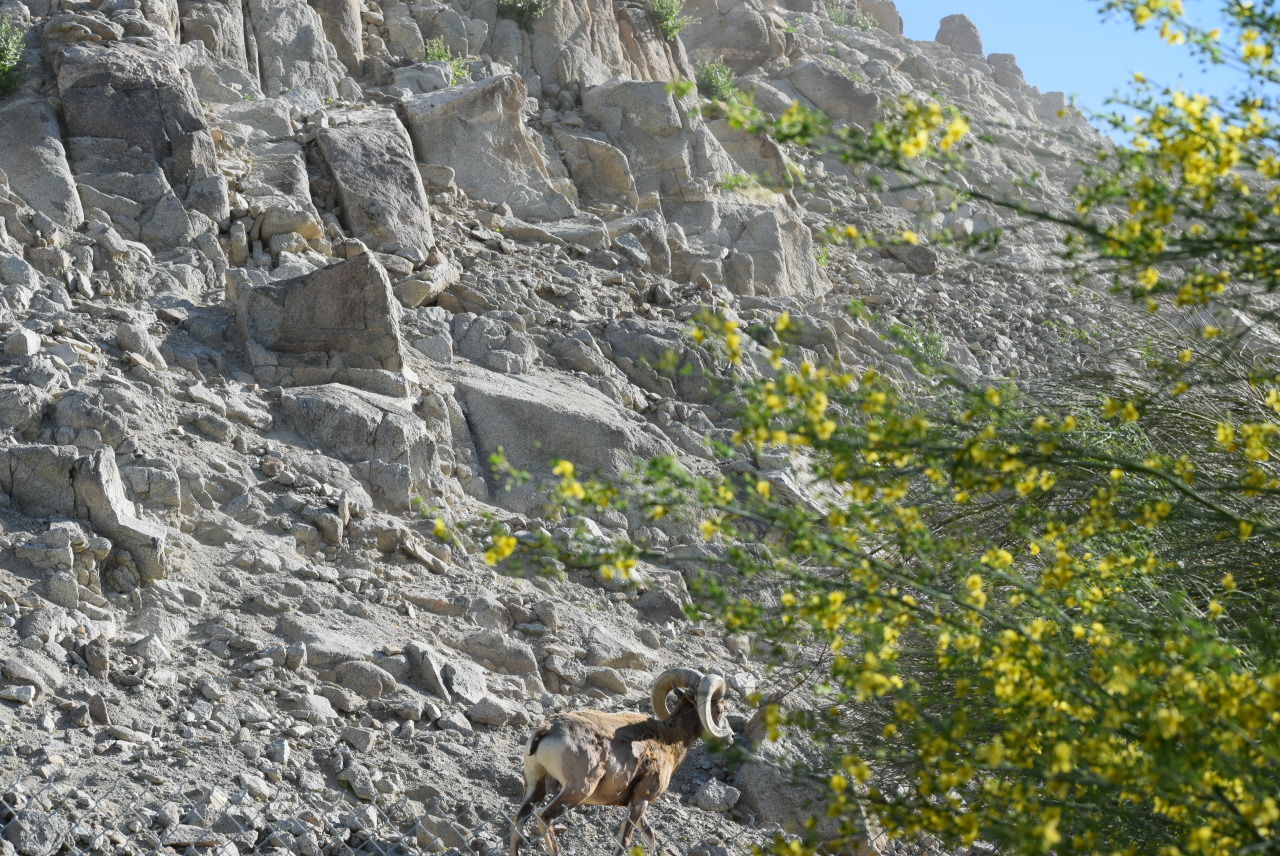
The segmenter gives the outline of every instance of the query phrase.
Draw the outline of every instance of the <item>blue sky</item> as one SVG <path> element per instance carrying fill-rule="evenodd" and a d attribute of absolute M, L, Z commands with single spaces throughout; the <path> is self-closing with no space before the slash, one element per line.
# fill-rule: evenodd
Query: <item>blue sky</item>
<path fill-rule="evenodd" d="M 1105 99 L 1130 80 L 1134 71 L 1143 72 L 1151 81 L 1212 94 L 1225 94 L 1237 79 L 1234 74 L 1220 70 L 1204 73 L 1187 48 L 1167 46 L 1152 29 L 1136 32 L 1130 20 L 1099 16 L 1097 0 L 896 0 L 909 39 L 934 39 L 940 18 L 958 12 L 966 14 L 980 28 L 986 52 L 1015 53 L 1027 80 L 1044 91 L 1060 90 L 1078 95 L 1081 107 L 1103 112 Z M 1221 0 L 1185 0 L 1189 18 L 1208 27 L 1222 24 L 1217 12 Z"/>

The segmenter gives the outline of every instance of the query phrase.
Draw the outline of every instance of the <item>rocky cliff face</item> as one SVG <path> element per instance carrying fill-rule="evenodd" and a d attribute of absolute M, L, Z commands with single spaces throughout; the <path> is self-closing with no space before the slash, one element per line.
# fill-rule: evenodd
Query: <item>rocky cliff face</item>
<path fill-rule="evenodd" d="M 704 438 L 728 431 L 708 378 L 721 370 L 688 340 L 685 322 L 705 306 L 766 323 L 786 309 L 803 325 L 802 354 L 858 366 L 902 364 L 871 327 L 844 314 L 851 297 L 926 338 L 968 376 L 998 377 L 1071 362 L 1106 330 L 1112 309 L 1087 287 L 1069 293 L 1044 274 L 1039 230 L 1014 231 L 995 267 L 973 268 L 929 248 L 898 254 L 818 248 L 813 235 L 835 223 L 902 230 L 938 202 L 924 191 L 888 193 L 845 165 L 746 137 L 669 93 L 666 83 L 721 58 L 768 113 L 797 100 L 865 128 L 899 95 L 938 92 L 995 134 L 977 153 L 979 178 L 999 188 L 1059 205 L 1075 152 L 1098 141 L 1060 98 L 1026 85 L 1012 55 L 986 55 L 972 23 L 948 17 L 934 42 L 906 41 L 892 1 L 833 10 L 809 0 L 697 0 L 681 39 L 662 39 L 643 4 L 625 0 L 557 0 L 525 29 L 499 14 L 493 0 L 246 0 L 2 0 L 0 13 L 28 30 L 27 85 L 0 103 L 0 691 L 0 785 L 37 774 L 51 784 L 35 808 L 75 814 L 69 794 L 87 772 L 222 795 L 222 808 L 333 788 L 357 799 L 406 795 L 425 826 L 416 847 L 491 852 L 501 829 L 448 839 L 464 802 L 496 814 L 515 799 L 526 724 L 569 707 L 641 708 L 656 671 L 683 663 L 722 670 L 742 696 L 764 679 L 742 643 L 685 621 L 682 574 L 649 566 L 638 589 L 612 586 L 571 568 L 558 580 L 502 577 L 484 565 L 474 538 L 443 545 L 413 510 L 419 503 L 460 529 L 489 513 L 519 529 L 542 526 L 537 486 L 508 489 L 486 464 L 495 451 L 540 477 L 559 456 L 608 474 L 659 451 L 705 460 Z M 803 796 L 759 763 L 734 773 L 701 753 L 683 771 L 661 821 L 679 846 L 706 854 L 740 849 L 803 812 Z M 965 235 L 1010 226 L 1000 212 L 969 202 L 931 221 Z M 807 176 L 785 193 L 724 190 L 735 175 Z M 590 524 L 662 545 L 683 538 L 615 516 Z M 563 839 L 574 853 L 600 852 L 602 824 L 574 822 Z M 220 841 L 228 855 L 292 833 L 280 825 Z M 433 38 L 467 59 L 465 75 L 421 57 Z M 695 371 L 671 376 L 656 367 L 672 351 Z M 146 806 L 145 826 L 172 828 L 172 814 Z M 765 365 L 765 343 L 748 343 L 749 371 Z M 59 852 L 18 836 L 23 856 Z M 216 811 L 196 818 L 217 835 Z"/>

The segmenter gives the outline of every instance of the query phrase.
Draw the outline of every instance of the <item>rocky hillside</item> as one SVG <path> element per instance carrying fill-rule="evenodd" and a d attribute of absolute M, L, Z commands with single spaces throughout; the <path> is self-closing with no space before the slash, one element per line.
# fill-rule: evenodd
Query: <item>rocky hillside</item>
<path fill-rule="evenodd" d="M 148 840 L 195 852 L 353 852 L 362 827 L 298 809 L 310 797 L 406 807 L 403 852 L 501 852 L 499 819 L 515 807 L 528 725 L 567 708 L 643 709 L 657 671 L 683 664 L 728 675 L 739 729 L 748 692 L 770 684 L 743 642 L 684 619 L 685 583 L 679 569 L 647 567 L 639 586 L 616 586 L 571 567 L 551 577 L 502 575 L 484 563 L 481 532 L 495 518 L 517 529 L 541 527 L 538 479 L 562 456 L 586 470 L 616 474 L 636 458 L 669 451 L 705 461 L 705 438 L 727 435 L 724 406 L 707 380 L 723 370 L 688 338 L 687 321 L 706 306 L 767 323 L 786 309 L 803 325 L 801 357 L 903 365 L 871 325 L 844 312 L 853 297 L 976 379 L 1075 364 L 1112 323 L 1108 298 L 1045 273 L 1044 230 L 1015 227 L 992 266 L 976 267 L 928 247 L 893 253 L 820 246 L 814 237 L 831 224 L 903 230 L 938 202 L 924 192 L 879 190 L 865 172 L 743 135 L 669 92 L 667 83 L 722 60 L 767 113 L 799 101 L 865 127 L 900 95 L 939 93 L 994 136 L 977 148 L 979 179 L 1060 206 L 1076 153 L 1098 141 L 1057 95 L 1026 85 L 1012 55 L 984 54 L 978 31 L 962 16 L 945 19 L 935 42 L 907 41 L 889 0 L 689 3 L 694 22 L 669 41 L 637 0 L 556 0 L 524 27 L 513 0 L 246 0 L 2 0 L 0 14 L 27 32 L 25 86 L 0 102 L 0 773 L 4 852 L 48 856 L 97 840 L 98 852 L 149 850 Z M 803 813 L 801 793 L 764 761 L 732 769 L 700 749 L 654 812 L 672 851 L 740 853 Z M 563 840 L 569 853 L 600 853 L 619 816 L 572 813 Z M 1014 226 L 1001 212 L 969 203 L 927 222 L 965 235 Z M 607 514 L 590 525 L 660 545 L 686 537 Z M 536 480 L 510 489 L 487 465 L 498 449 Z M 786 191 L 724 189 L 742 174 L 794 180 Z M 656 367 L 673 351 L 695 371 L 672 376 Z M 431 534 L 435 516 L 465 534 L 450 544 Z M 765 342 L 748 342 L 748 368 L 765 366 Z"/>

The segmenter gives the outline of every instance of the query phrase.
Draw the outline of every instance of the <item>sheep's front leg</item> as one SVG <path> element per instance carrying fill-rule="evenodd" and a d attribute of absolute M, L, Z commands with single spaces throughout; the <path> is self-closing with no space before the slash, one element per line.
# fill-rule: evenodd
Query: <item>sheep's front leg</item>
<path fill-rule="evenodd" d="M 624 820 L 619 830 L 619 854 L 624 854 L 629 846 L 634 833 L 641 825 L 643 816 L 649 804 L 648 799 L 642 799 L 631 803 L 628 815 Z M 652 847 L 652 832 L 645 826 L 645 836 Z"/>

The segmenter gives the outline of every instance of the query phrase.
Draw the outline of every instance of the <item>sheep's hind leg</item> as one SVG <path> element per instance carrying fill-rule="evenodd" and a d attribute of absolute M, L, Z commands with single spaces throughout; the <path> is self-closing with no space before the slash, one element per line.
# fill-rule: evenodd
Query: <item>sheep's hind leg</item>
<path fill-rule="evenodd" d="M 560 856 L 562 852 L 552 825 L 553 821 L 569 809 L 579 805 L 589 797 L 594 790 L 598 779 L 587 786 L 572 789 L 567 784 L 543 810 L 537 813 L 537 817 L 542 825 L 546 839 L 549 853 L 553 856 Z"/>
<path fill-rule="evenodd" d="M 546 777 L 539 777 L 536 781 L 529 784 L 523 801 L 517 813 L 512 822 L 512 829 L 510 841 L 510 856 L 517 856 L 520 842 L 523 837 L 522 826 L 529 815 L 533 812 L 534 808 L 546 795 Z"/>

